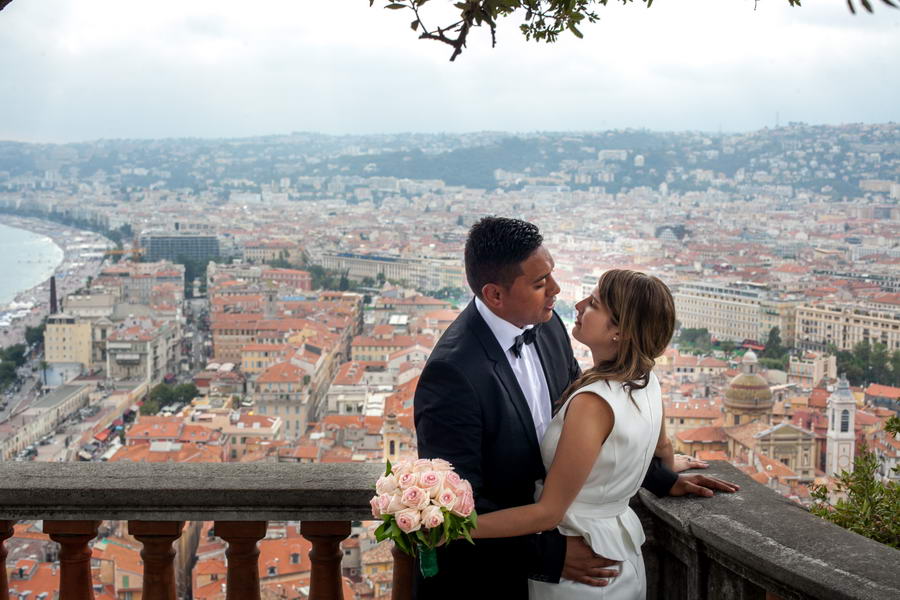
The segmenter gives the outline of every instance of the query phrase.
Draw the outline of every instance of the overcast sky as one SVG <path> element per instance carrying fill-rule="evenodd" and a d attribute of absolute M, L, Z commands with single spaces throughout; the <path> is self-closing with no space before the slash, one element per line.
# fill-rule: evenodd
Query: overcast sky
<path fill-rule="evenodd" d="M 815 123 L 900 121 L 900 11 L 874 2 L 877 13 L 850 15 L 843 0 L 805 0 L 803 8 L 789 8 L 787 0 L 748 0 L 656 0 L 649 10 L 641 3 L 600 7 L 601 22 L 583 25 L 584 40 L 566 35 L 554 46 L 523 41 L 513 20 L 501 27 L 497 48 L 491 49 L 487 31 L 475 30 L 464 53 L 452 64 L 448 46 L 415 38 L 407 12 L 368 7 L 368 0 L 15 0 L 0 13 L 0 139 L 61 142 L 102 138 L 229 137 L 308 131 L 331 133 L 581 130 L 639 127 L 661 130 L 744 131 L 791 120 Z M 453 0 L 432 0 L 429 7 Z"/>

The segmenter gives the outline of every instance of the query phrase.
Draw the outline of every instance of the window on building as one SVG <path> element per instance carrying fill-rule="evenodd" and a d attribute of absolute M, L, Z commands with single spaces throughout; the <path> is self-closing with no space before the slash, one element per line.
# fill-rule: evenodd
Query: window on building
<path fill-rule="evenodd" d="M 845 409 L 841 414 L 841 427 L 840 432 L 849 432 L 849 411 Z"/>
<path fill-rule="evenodd" d="M 300 560 L 300 554 L 298 553 L 292 553 L 290 559 L 292 564 L 299 564 Z"/>
<path fill-rule="evenodd" d="M 267 572 L 268 576 L 273 576 L 277 574 L 277 567 L 275 566 L 269 566 Z"/>
<path fill-rule="evenodd" d="M 393 455 L 396 451 L 395 441 L 394 440 L 390 440 L 389 445 L 389 454 Z"/>
<path fill-rule="evenodd" d="M 739 425 L 740 423 L 740 415 L 734 415 L 734 425 Z"/>

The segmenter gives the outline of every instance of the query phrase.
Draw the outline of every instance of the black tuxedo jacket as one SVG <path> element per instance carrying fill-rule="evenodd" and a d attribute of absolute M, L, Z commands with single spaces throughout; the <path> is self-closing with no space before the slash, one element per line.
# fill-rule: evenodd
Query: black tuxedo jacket
<path fill-rule="evenodd" d="M 472 301 L 447 330 L 430 355 L 415 392 L 414 408 L 419 458 L 445 458 L 473 487 L 478 514 L 534 503 L 535 482 L 546 477 L 531 413 L 506 356 Z M 428 600 L 452 597 L 458 600 L 461 589 L 478 590 L 477 597 L 527 598 L 527 578 L 558 582 L 565 558 L 565 539 L 555 529 L 541 534 L 504 539 L 477 540 L 474 546 L 460 540 L 438 549 L 439 575 L 423 580 L 419 574 L 414 589 L 417 600 Z M 554 314 L 549 322 L 537 325 L 536 345 L 552 403 L 581 372 L 572 352 L 569 337 L 559 316 Z M 666 495 L 677 477 L 656 461 L 642 484 L 658 495 Z"/>

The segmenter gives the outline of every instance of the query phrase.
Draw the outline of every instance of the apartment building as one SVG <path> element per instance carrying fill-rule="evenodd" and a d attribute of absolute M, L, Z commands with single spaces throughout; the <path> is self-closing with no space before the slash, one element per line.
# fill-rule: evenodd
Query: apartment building
<path fill-rule="evenodd" d="M 324 253 L 321 257 L 321 263 L 324 268 L 347 273 L 348 278 L 358 282 L 367 277 L 377 281 L 380 276 L 387 280 L 404 282 L 408 285 L 423 290 L 436 290 L 448 287 L 466 289 L 464 270 L 458 259 L 406 257 L 371 254 L 337 253 Z"/>
<path fill-rule="evenodd" d="M 161 381 L 166 374 L 175 370 L 181 341 L 180 329 L 176 321 L 166 321 L 149 318 L 130 318 L 118 324 L 107 336 L 106 372 L 110 378 L 143 380 L 153 383 Z"/>
<path fill-rule="evenodd" d="M 215 235 L 178 234 L 153 233 L 142 236 L 141 243 L 145 251 L 145 258 L 150 261 L 168 260 L 173 262 L 185 259 L 205 262 L 220 256 L 219 241 Z"/>
<path fill-rule="evenodd" d="M 98 275 L 93 282 L 94 286 L 103 288 L 117 295 L 120 301 L 151 305 L 153 302 L 154 291 L 161 286 L 170 284 L 177 296 L 176 301 L 180 304 L 184 298 L 183 292 L 185 267 L 179 264 L 174 264 L 167 261 L 134 263 L 133 262 L 119 263 L 105 267 Z"/>
<path fill-rule="evenodd" d="M 837 376 L 836 356 L 828 354 L 808 351 L 801 356 L 789 356 L 788 383 L 795 383 L 812 388 L 818 386 L 825 378 L 835 380 Z"/>
<path fill-rule="evenodd" d="M 45 332 L 45 361 L 51 364 L 80 364 L 85 371 L 90 368 L 92 360 L 92 328 L 90 322 L 65 313 L 57 313 L 48 317 Z"/>
<path fill-rule="evenodd" d="M 824 351 L 832 344 L 839 350 L 852 350 L 855 345 L 861 342 L 884 344 L 889 352 L 900 350 L 900 311 L 896 311 L 871 308 L 864 305 L 847 305 L 824 303 L 815 305 L 805 304 L 796 308 L 796 324 L 797 346 L 804 350 Z"/>
<path fill-rule="evenodd" d="M 779 327 L 782 339 L 788 346 L 794 342 L 794 302 L 775 298 L 766 286 L 750 283 L 721 284 L 717 283 L 686 283 L 679 286 L 673 294 L 677 318 L 684 328 L 706 328 L 713 337 L 725 340 L 742 341 L 746 339 L 765 341 L 772 327 Z"/>

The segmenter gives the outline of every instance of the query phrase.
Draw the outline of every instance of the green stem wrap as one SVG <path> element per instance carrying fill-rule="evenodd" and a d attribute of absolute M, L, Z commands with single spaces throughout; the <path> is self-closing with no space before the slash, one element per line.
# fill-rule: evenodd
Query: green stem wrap
<path fill-rule="evenodd" d="M 420 571 L 424 578 L 435 576 L 438 572 L 438 565 L 436 552 L 434 548 L 429 548 L 421 544 L 417 544 Z"/>

